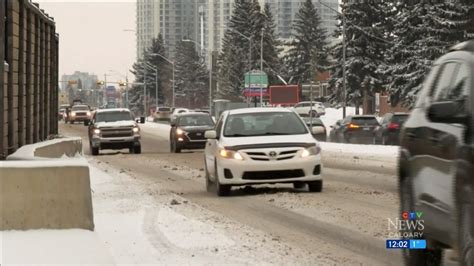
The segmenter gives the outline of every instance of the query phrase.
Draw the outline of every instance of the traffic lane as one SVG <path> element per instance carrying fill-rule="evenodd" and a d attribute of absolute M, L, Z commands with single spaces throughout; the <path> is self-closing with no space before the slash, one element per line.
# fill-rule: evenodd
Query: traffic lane
<path fill-rule="evenodd" d="M 347 252 L 361 254 L 369 259 L 360 258 L 361 263 L 374 260 L 386 263 L 379 255 L 386 255 L 381 251 L 385 247 L 380 238 L 370 237 L 368 233 L 364 232 L 363 223 L 368 221 L 379 224 L 386 224 L 386 217 L 390 217 L 391 213 L 395 213 L 397 208 L 392 208 L 396 199 L 381 199 L 379 193 L 374 193 L 373 188 L 358 188 L 352 184 L 335 181 L 333 176 L 325 172 L 325 188 L 323 193 L 308 193 L 285 186 L 259 186 L 255 188 L 242 188 L 234 190 L 231 197 L 222 199 L 204 191 L 204 183 L 202 167 L 202 152 L 194 152 L 182 154 L 170 154 L 166 152 L 168 142 L 153 135 L 149 136 L 144 134 L 142 146 L 150 148 L 151 153 L 138 155 L 125 153 L 104 155 L 95 158 L 119 169 L 125 169 L 143 179 L 150 179 L 159 183 L 162 188 L 186 198 L 206 208 L 266 232 L 279 236 L 296 245 L 307 247 L 325 247 L 320 241 L 330 243 L 331 248 L 326 247 L 327 253 L 334 249 L 341 253 Z M 86 136 L 82 127 L 67 127 L 72 134 Z M 278 224 L 279 220 L 288 220 L 287 213 L 292 217 L 304 216 L 304 219 L 290 220 L 288 224 Z M 335 221 L 321 219 L 334 213 L 338 216 Z M 198 169 L 198 175 L 189 172 L 179 173 L 184 169 Z M 390 255 L 392 261 L 397 261 L 398 255 Z M 272 209 L 270 213 L 262 213 L 262 209 Z M 311 210 L 325 210 L 325 213 L 317 212 Z M 378 216 L 369 220 L 367 216 Z M 332 257 L 339 255 L 330 253 Z M 380 202 L 379 206 L 373 202 Z M 341 219 L 347 219 L 348 223 Z M 308 235 L 308 231 L 314 232 Z"/>
<path fill-rule="evenodd" d="M 203 150 L 184 150 L 180 153 L 170 153 L 169 145 L 169 140 L 151 133 L 142 131 L 141 136 L 142 154 L 130 154 L 127 149 L 118 151 L 110 150 L 101 150 L 99 157 L 106 158 L 120 154 L 123 159 L 127 159 L 131 157 L 146 158 L 155 159 L 166 162 L 169 168 L 204 169 L 204 157 Z M 358 186 L 366 188 L 376 192 L 383 192 L 398 193 L 397 175 L 391 174 L 373 173 L 368 169 L 364 171 L 356 171 L 343 169 L 323 167 L 322 173 L 325 185 L 328 182 L 336 182 L 353 186 Z M 85 154 L 91 155 L 88 142 L 87 127 L 76 125 L 65 124 L 60 123 L 60 131 L 63 135 L 83 137 L 83 149 Z M 292 185 L 277 185 L 280 187 L 287 187 Z"/>

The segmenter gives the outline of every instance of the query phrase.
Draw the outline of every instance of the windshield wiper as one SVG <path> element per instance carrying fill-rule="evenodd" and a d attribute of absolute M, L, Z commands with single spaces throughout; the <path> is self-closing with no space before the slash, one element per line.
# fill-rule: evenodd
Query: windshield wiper
<path fill-rule="evenodd" d="M 240 134 L 233 134 L 231 135 L 225 135 L 225 137 L 245 137 L 250 136 L 252 135 Z"/>

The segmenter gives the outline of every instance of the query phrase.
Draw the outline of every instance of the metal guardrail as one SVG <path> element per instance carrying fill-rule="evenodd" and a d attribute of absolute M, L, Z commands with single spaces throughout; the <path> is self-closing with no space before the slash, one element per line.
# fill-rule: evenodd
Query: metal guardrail
<path fill-rule="evenodd" d="M 56 33 L 56 26 L 54 20 L 35 3 L 25 0 L 0 0 L 0 19 L 0 35 L 0 58 L 5 62 L 0 65 L 0 160 L 23 145 L 45 140 L 49 135 L 57 133 L 58 129 L 57 121 L 58 91 L 58 53 L 59 37 Z"/>

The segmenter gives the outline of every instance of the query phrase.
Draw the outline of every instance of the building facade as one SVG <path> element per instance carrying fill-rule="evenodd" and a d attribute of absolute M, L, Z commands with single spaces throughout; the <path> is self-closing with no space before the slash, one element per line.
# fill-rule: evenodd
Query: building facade
<path fill-rule="evenodd" d="M 137 35 L 137 57 L 142 58 L 145 50 L 151 45 L 152 39 L 156 37 L 160 32 L 163 36 L 165 47 L 169 57 L 174 57 L 177 42 L 184 39 L 190 39 L 200 44 L 201 38 L 201 15 L 205 16 L 205 13 L 208 0 L 196 0 L 192 1 L 186 0 L 137 0 L 137 11 L 136 15 Z"/>
<path fill-rule="evenodd" d="M 233 12 L 235 0 L 137 0 L 137 57 L 141 58 L 146 48 L 151 45 L 151 40 L 161 32 L 163 36 L 168 55 L 172 58 L 174 57 L 176 44 L 179 40 L 186 39 L 190 39 L 203 46 L 206 59 L 210 51 L 220 51 L 225 30 Z M 292 24 L 300 7 L 305 0 L 258 0 L 263 9 L 264 3 L 269 3 L 277 26 L 276 33 L 279 38 L 286 39 L 291 38 L 293 33 Z M 320 5 L 319 0 L 312 0 L 319 11 L 323 26 L 327 30 L 329 38 L 331 38 L 337 23 L 335 10 L 338 10 L 338 0 L 324 0 L 324 5 Z"/>

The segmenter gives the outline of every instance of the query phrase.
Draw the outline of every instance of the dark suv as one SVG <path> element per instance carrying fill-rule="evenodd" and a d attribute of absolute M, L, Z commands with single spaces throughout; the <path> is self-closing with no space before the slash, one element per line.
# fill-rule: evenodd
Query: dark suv
<path fill-rule="evenodd" d="M 348 143 L 373 143 L 373 136 L 375 128 L 379 125 L 378 121 L 375 116 L 371 115 L 350 115 L 343 119 L 339 127 L 333 127 L 334 134 L 333 135 L 337 142 Z"/>
<path fill-rule="evenodd" d="M 212 118 L 209 114 L 205 113 L 195 113 L 189 112 L 185 113 L 179 114 L 171 120 L 170 125 L 171 125 L 170 134 L 170 151 L 173 153 L 180 153 L 182 149 L 204 149 L 207 141 L 205 137 L 205 131 L 210 130 L 214 128 L 214 122 Z"/>
<path fill-rule="evenodd" d="M 401 207 L 402 211 L 422 213 L 424 222 L 423 238 L 427 240 L 427 250 L 409 250 L 404 255 L 408 265 L 441 265 L 442 248 L 454 248 L 457 252 L 460 265 L 474 265 L 474 115 L 474 40 L 454 46 L 450 52 L 435 62 L 423 85 L 414 108 L 401 133 L 401 149 L 399 173 Z"/>
<path fill-rule="evenodd" d="M 373 140 L 374 144 L 391 145 L 399 145 L 399 138 L 401 129 L 404 123 L 408 117 L 408 113 L 388 113 L 384 115 L 382 120 L 381 125 L 376 128 L 374 132 L 374 138 Z"/>

